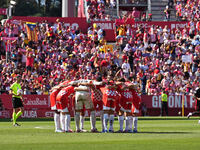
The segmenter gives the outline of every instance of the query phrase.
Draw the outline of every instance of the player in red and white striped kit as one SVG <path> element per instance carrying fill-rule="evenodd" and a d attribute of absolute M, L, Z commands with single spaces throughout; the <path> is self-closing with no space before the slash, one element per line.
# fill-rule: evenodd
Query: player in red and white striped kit
<path fill-rule="evenodd" d="M 131 89 L 131 84 L 129 83 L 125 83 L 125 79 L 123 78 L 119 80 L 120 81 L 116 83 L 118 84 L 118 89 L 117 89 L 121 96 L 121 97 L 119 101 L 118 107 L 117 111 L 119 115 L 118 118 L 120 126 L 120 130 L 117 132 L 123 132 L 123 128 L 124 118 L 125 116 L 125 128 L 124 132 L 132 132 L 132 115 L 131 110 L 133 102 L 133 97 Z"/>
<path fill-rule="evenodd" d="M 51 91 L 50 98 L 51 110 L 54 110 L 54 116 L 55 128 L 55 132 L 62 132 L 60 122 L 60 114 L 57 110 L 56 99 L 56 97 L 60 90 L 68 84 L 68 81 L 66 81 L 52 88 Z"/>
<path fill-rule="evenodd" d="M 74 89 L 74 87 L 70 85 L 66 87 L 65 87 L 62 89 L 60 91 L 57 95 L 56 99 L 57 107 L 58 112 L 61 112 L 60 121 L 61 119 L 61 125 L 62 131 L 67 132 L 72 132 L 72 130 L 70 128 L 70 124 L 71 118 L 70 113 L 72 110 L 72 98 L 75 92 Z"/>
<path fill-rule="evenodd" d="M 133 123 L 134 127 L 133 132 L 135 133 L 139 132 L 137 130 L 138 119 L 137 115 L 138 117 L 140 105 L 141 101 L 141 99 L 137 92 L 135 91 L 137 90 L 132 89 L 131 92 L 132 90 L 133 100 L 132 110 L 133 118 Z"/>
<path fill-rule="evenodd" d="M 103 100 L 102 102 L 103 95 L 100 89 L 100 88 L 104 87 L 104 82 L 103 84 L 102 79 L 99 75 L 95 81 L 93 81 L 93 85 L 94 85 L 92 88 L 92 95 L 91 95 L 94 106 L 95 111 L 100 111 L 100 116 L 102 128 L 102 131 L 104 131 L 103 116 Z"/>
<path fill-rule="evenodd" d="M 103 108 L 104 114 L 103 118 L 104 126 L 104 130 L 103 132 L 107 133 L 108 131 L 107 127 L 108 123 L 108 120 L 110 124 L 109 131 L 110 132 L 114 132 L 113 123 L 114 125 L 114 114 L 116 106 L 117 101 L 118 101 L 120 96 L 116 89 L 117 89 L 116 84 L 115 86 L 113 79 L 112 81 L 111 76 L 108 76 L 108 81 L 106 86 L 102 88 L 100 88 L 103 94 Z"/>

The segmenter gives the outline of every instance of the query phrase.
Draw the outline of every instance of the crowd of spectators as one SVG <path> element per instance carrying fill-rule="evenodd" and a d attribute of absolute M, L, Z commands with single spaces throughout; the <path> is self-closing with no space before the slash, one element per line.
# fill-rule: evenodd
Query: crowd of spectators
<path fill-rule="evenodd" d="M 1 38 L 0 41 L 0 58 L 1 56 L 0 65 L 0 90 L 1 94 L 9 92 L 10 85 L 13 83 L 16 76 L 21 75 L 23 80 L 22 87 L 24 94 L 48 94 L 49 90 L 54 86 L 67 79 L 73 80 L 74 76 L 84 77 L 90 77 L 94 79 L 99 74 L 105 78 L 107 75 L 107 70 L 114 66 L 115 68 L 114 61 L 118 63 L 118 55 L 117 51 L 113 53 L 109 52 L 105 53 L 102 49 L 106 42 L 104 38 L 104 31 L 99 27 L 95 25 L 91 26 L 86 34 L 84 34 L 78 29 L 74 29 L 71 27 L 65 27 L 58 19 L 58 23 L 52 24 L 45 22 L 37 24 L 37 33 L 38 41 L 36 42 L 29 41 L 27 38 L 27 31 L 24 25 L 26 22 L 10 23 L 6 23 L 0 26 L 0 33 L 1 37 L 19 37 L 18 39 L 6 42 Z M 7 54 L 8 56 L 6 61 L 6 48 L 10 47 Z M 111 70 L 116 72 L 116 68 Z"/>
<path fill-rule="evenodd" d="M 145 29 L 141 24 L 133 35 L 136 36 L 124 36 L 128 42 L 123 48 L 123 53 L 122 58 L 125 66 L 123 71 L 126 76 L 128 71 L 129 77 L 132 76 L 134 77 L 133 82 L 140 85 L 140 88 L 143 94 L 154 95 L 160 93 L 163 88 L 170 94 L 176 94 L 176 95 L 184 93 L 188 94 L 192 94 L 199 85 L 200 75 L 200 63 L 199 65 L 200 57 L 200 40 L 199 29 L 194 27 L 193 33 L 191 30 L 191 26 L 182 29 L 170 30 L 166 25 L 163 29 L 161 26 L 156 26 L 152 25 L 150 29 Z M 187 57 L 187 60 L 184 59 Z M 123 70 L 123 63 L 122 68 Z"/>
<path fill-rule="evenodd" d="M 113 13 L 110 12 L 113 11 L 109 8 L 116 8 L 116 0 L 86 0 L 86 8 L 87 12 L 86 16 L 87 16 L 89 21 L 109 21 L 113 20 L 118 16 L 113 16 Z M 137 21 L 139 20 L 146 21 L 146 20 L 150 21 L 149 17 L 152 17 L 150 16 L 146 16 L 146 11 L 145 11 L 139 7 L 133 7 L 133 11 L 131 11 L 128 9 L 127 11 L 123 10 L 123 12 L 126 12 L 126 15 L 130 15 L 134 17 Z M 138 1 L 132 0 L 127 0 L 123 1 L 119 1 L 119 5 L 122 4 L 143 4 L 143 3 L 147 4 L 147 1 L 145 0 L 136 0 Z M 122 12 L 121 10 L 119 16 L 123 16 Z M 107 9 L 107 14 L 106 12 Z"/>
<path fill-rule="evenodd" d="M 194 20 L 192 21 L 198 21 L 200 16 L 200 1 L 198 0 L 176 0 L 175 3 L 176 13 L 176 17 L 179 19 L 177 20 L 188 21 Z"/>
<path fill-rule="evenodd" d="M 88 20 L 93 21 L 99 21 L 112 20 L 112 17 L 108 14 L 105 13 L 105 9 L 107 8 L 107 9 L 116 7 L 116 1 L 114 0 L 86 0 L 87 10 L 87 12 Z"/>
<path fill-rule="evenodd" d="M 37 24 L 37 30 L 38 42 L 27 41 L 27 32 L 23 21 L 10 23 L 7 22 L 0 26 L 0 37 L 17 37 L 19 39 L 6 42 L 1 38 L 0 41 L 0 93 L 8 93 L 10 86 L 17 75 L 21 75 L 23 81 L 22 88 L 25 94 L 48 94 L 50 89 L 54 86 L 67 79 L 73 80 L 74 76 L 85 77 L 89 77 L 93 79 L 100 75 L 105 79 L 108 74 L 123 76 L 128 80 L 137 85 L 138 91 L 142 94 L 155 95 L 159 94 L 163 88 L 170 94 L 174 94 L 178 95 L 183 93 L 190 94 L 199 86 L 200 76 L 200 32 L 199 23 L 196 24 L 192 19 L 184 29 L 177 28 L 171 31 L 168 26 L 163 27 L 153 25 L 148 29 L 141 25 L 135 30 L 128 24 L 126 30 L 119 30 L 118 32 L 123 34 L 116 38 L 116 45 L 113 51 L 103 51 L 103 46 L 107 43 L 104 37 L 104 31 L 95 24 L 88 28 L 87 33 L 83 33 L 77 28 L 67 27 L 58 20 L 55 24 L 45 22 Z M 125 42 L 120 43 L 120 39 L 126 39 Z M 6 49 L 8 49 L 7 54 L 8 58 L 6 63 Z"/>
<path fill-rule="evenodd" d="M 147 2 L 147 0 L 120 0 L 119 3 L 122 4 L 131 4 L 129 3 L 136 4 L 146 4 Z"/>

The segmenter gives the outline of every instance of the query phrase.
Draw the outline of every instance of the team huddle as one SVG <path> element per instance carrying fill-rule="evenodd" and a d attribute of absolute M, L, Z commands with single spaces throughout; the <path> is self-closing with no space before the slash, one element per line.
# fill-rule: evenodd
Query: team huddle
<path fill-rule="evenodd" d="M 117 114 L 119 121 L 119 130 L 115 132 L 123 133 L 122 132 L 128 133 L 137 132 L 137 115 L 139 112 L 139 110 L 141 99 L 137 94 L 135 90 L 135 85 L 127 81 L 123 78 L 114 81 L 111 76 L 108 76 L 107 80 L 103 81 L 101 77 L 97 77 L 96 80 L 84 79 L 79 79 L 72 81 L 66 81 L 56 86 L 51 89 L 50 99 L 51 103 L 51 109 L 55 111 L 54 117 L 55 127 L 55 132 L 73 132 L 70 127 L 71 116 L 72 112 L 76 112 L 74 113 L 76 128 L 76 132 L 84 132 L 84 115 L 86 110 L 89 111 L 90 117 L 91 128 L 91 132 L 98 132 L 96 125 L 96 112 L 98 111 L 100 112 L 100 116 L 102 128 L 102 133 L 110 132 L 114 132 L 113 123 L 114 125 L 114 115 Z M 124 126 L 124 120 L 125 122 L 125 129 Z M 107 127 L 109 123 L 109 128 Z"/>

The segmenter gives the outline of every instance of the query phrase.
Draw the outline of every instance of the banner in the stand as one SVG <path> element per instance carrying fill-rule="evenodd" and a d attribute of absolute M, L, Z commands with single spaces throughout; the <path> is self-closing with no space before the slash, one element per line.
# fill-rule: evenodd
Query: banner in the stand
<path fill-rule="evenodd" d="M 194 96 L 189 96 L 175 95 L 171 95 L 169 96 L 168 97 L 168 107 L 169 111 L 168 111 L 170 116 L 175 116 L 180 115 L 180 114 L 182 110 L 182 102 L 184 102 L 184 106 L 185 114 L 187 114 L 192 111 L 194 111 L 195 105 L 195 101 L 193 97 Z M 157 95 L 150 96 L 148 95 L 142 95 L 142 105 L 140 106 L 145 106 L 147 110 L 147 115 L 151 116 L 155 116 L 160 115 L 161 105 L 161 96 Z"/>
<path fill-rule="evenodd" d="M 91 23 L 87 23 L 87 22 L 86 18 L 77 18 L 59 17 L 41 17 L 21 16 L 12 16 L 14 17 L 10 20 L 8 20 L 12 23 L 16 24 L 20 24 L 21 20 L 23 22 L 37 22 L 41 23 L 45 21 L 46 21 L 49 23 L 56 23 L 56 21 L 58 18 L 60 22 L 63 22 L 66 27 L 67 27 L 71 26 L 73 30 L 80 29 L 82 32 L 87 33 L 88 26 L 92 26 L 94 22 L 95 23 L 103 29 L 105 30 L 105 39 L 108 41 L 115 41 L 116 34 L 115 36 L 116 25 L 117 26 L 118 26 L 122 24 L 128 24 L 132 26 L 133 26 L 133 30 L 135 30 L 140 26 L 142 26 L 146 28 L 150 28 L 152 25 L 156 26 L 160 26 L 163 28 L 167 25 L 170 30 L 174 30 L 178 28 L 181 30 L 189 25 L 187 21 L 183 22 L 185 21 L 177 22 L 179 21 L 170 21 L 168 22 L 164 21 L 146 22 L 138 21 L 134 21 L 134 19 L 129 19 L 125 20 L 125 21 L 121 19 L 117 19 L 112 21 L 91 21 Z"/>
<path fill-rule="evenodd" d="M 27 109 L 46 109 L 50 108 L 50 104 L 49 97 L 48 95 L 25 95 L 23 96 L 24 104 L 24 108 Z M 10 95 L 0 95 L 0 100 L 2 103 L 3 110 L 4 109 L 12 109 L 12 96 Z"/>
<path fill-rule="evenodd" d="M 0 15 L 7 15 L 7 9 L 5 8 L 0 8 Z"/>
<path fill-rule="evenodd" d="M 178 28 L 181 30 L 188 26 L 188 22 L 180 22 L 176 21 L 168 22 L 141 22 L 143 21 L 136 22 L 131 20 L 127 22 L 127 25 L 128 24 L 133 26 L 133 30 L 138 30 L 136 29 L 140 26 L 142 26 L 148 29 L 153 25 L 156 26 L 161 26 L 163 29 L 166 25 L 170 30 L 174 30 Z M 96 23 L 98 27 L 99 25 L 104 31 L 105 29 L 106 34 L 105 39 L 108 41 L 115 41 L 116 34 L 115 36 L 116 25 L 117 26 L 126 24 L 123 20 L 119 20 L 119 19 L 115 21 L 95 21 L 91 22 L 91 24 Z"/>
<path fill-rule="evenodd" d="M 22 118 L 34 118 L 53 117 L 54 112 L 50 110 L 50 105 L 49 96 L 47 95 L 25 95 L 23 96 L 24 102 L 24 108 L 25 110 L 23 116 L 22 114 Z M 169 95 L 171 96 L 168 96 L 168 100 L 169 116 L 178 116 L 182 110 L 182 103 L 184 99 L 184 102 L 185 114 L 190 113 L 188 112 L 194 111 L 195 105 L 195 101 L 193 97 L 194 96 Z M 142 103 L 140 112 L 142 111 L 145 106 L 145 110 L 147 110 L 146 114 L 149 116 L 158 116 L 160 115 L 161 101 L 161 97 L 156 95 L 151 96 L 149 95 L 143 95 L 141 96 L 142 100 Z M 0 95 L 0 118 L 11 118 L 12 114 L 12 99 L 11 95 Z M 86 112 L 87 115 L 90 112 Z M 73 112 L 72 115 L 73 117 Z"/>
<path fill-rule="evenodd" d="M 10 20 L 12 23 L 12 20 L 16 22 L 16 20 L 20 20 L 24 22 L 36 22 L 41 23 L 45 21 L 47 21 L 49 23 L 56 23 L 56 21 L 58 18 L 60 22 L 63 22 L 66 27 L 72 26 L 70 27 L 73 27 L 71 28 L 75 30 L 79 29 L 83 32 L 87 32 L 88 24 L 86 20 L 86 18 L 79 18 L 71 17 L 73 18 L 67 17 L 39 17 L 23 16 L 13 16 L 11 20 Z"/>

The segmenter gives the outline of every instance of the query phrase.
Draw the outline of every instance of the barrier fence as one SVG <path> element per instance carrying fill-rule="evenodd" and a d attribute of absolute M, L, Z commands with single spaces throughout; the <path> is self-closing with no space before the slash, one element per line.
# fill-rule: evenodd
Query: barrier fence
<path fill-rule="evenodd" d="M 119 24 L 119 18 L 118 21 L 93 21 L 89 23 L 87 22 L 86 18 L 71 18 L 53 17 L 40 17 L 22 16 L 13 16 L 13 18 L 9 21 L 13 21 L 16 22 L 16 20 L 21 20 L 27 22 L 38 22 L 40 23 L 45 21 L 45 20 L 50 23 L 55 23 L 58 18 L 61 21 L 59 22 L 63 22 L 65 26 L 72 26 L 73 29 L 78 29 L 78 27 L 81 31 L 86 33 L 88 28 L 88 27 L 92 26 L 93 23 L 95 23 L 103 29 L 105 30 L 106 34 L 105 39 L 108 41 L 115 41 L 115 32 L 116 22 L 118 26 Z M 146 28 L 150 28 L 152 26 L 150 25 L 160 26 L 163 28 L 166 26 L 168 26 L 170 30 L 177 29 L 177 28 L 182 29 L 188 26 L 188 22 L 187 21 L 183 22 L 185 21 L 178 22 L 180 21 L 168 21 L 170 22 L 162 21 L 148 22 L 136 21 L 134 22 L 133 20 L 134 25 L 133 30 L 136 30 L 138 26 L 142 25 Z"/>
<path fill-rule="evenodd" d="M 23 96 L 24 102 L 24 108 L 25 110 L 23 116 L 22 114 L 22 118 L 36 118 L 53 117 L 53 111 L 50 110 L 50 103 L 49 96 L 47 95 L 25 95 Z M 142 95 L 142 104 L 146 104 L 145 105 L 147 109 L 147 115 L 150 116 L 159 116 L 160 114 L 161 102 L 161 98 L 160 96 L 152 95 Z M 176 116 L 181 115 L 180 113 L 182 110 L 182 104 L 183 96 L 179 95 L 172 95 L 174 96 L 169 96 L 168 99 L 169 116 Z M 12 114 L 12 99 L 11 95 L 0 95 L 1 106 L 0 107 L 0 118 L 11 118 Z M 194 111 L 195 103 L 193 96 L 184 96 L 184 111 L 187 115 L 190 111 Z M 142 108 L 140 111 L 141 116 L 141 112 Z"/>

